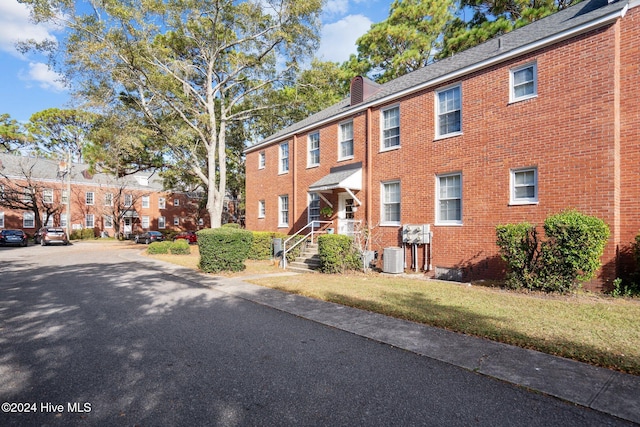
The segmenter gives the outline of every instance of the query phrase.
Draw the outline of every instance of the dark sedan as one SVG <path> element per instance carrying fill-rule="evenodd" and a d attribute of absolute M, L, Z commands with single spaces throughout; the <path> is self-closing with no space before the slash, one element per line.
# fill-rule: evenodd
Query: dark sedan
<path fill-rule="evenodd" d="M 21 230 L 4 229 L 6 230 L 0 230 L 0 246 L 11 245 L 27 246 L 28 242 L 27 235 Z"/>
<path fill-rule="evenodd" d="M 153 242 L 160 242 L 165 240 L 163 234 L 157 231 L 148 231 L 141 234 L 136 235 L 134 239 L 135 243 L 143 243 L 148 245 Z"/>

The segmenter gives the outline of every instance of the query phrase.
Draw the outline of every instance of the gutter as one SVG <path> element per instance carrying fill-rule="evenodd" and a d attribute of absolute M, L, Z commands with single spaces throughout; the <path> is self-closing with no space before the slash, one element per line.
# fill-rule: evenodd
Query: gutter
<path fill-rule="evenodd" d="M 388 103 L 414 93 L 449 81 L 508 60 L 565 40 L 605 25 L 625 16 L 627 10 L 640 5 L 640 0 L 633 0 L 621 9 L 594 20 L 546 38 L 469 66 L 460 69 L 456 71 L 395 93 L 368 103 L 366 102 L 359 104 L 357 108 L 338 114 L 288 133 L 275 139 L 267 140 L 245 149 L 244 153 L 246 154 L 273 144 L 285 141 L 295 135 L 303 133 L 329 123 L 351 117 L 370 108 Z"/>

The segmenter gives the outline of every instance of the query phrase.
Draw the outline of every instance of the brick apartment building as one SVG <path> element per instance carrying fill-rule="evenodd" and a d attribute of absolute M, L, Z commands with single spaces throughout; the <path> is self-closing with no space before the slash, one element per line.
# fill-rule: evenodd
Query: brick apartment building
<path fill-rule="evenodd" d="M 71 231 L 92 228 L 96 237 L 105 233 L 112 237 L 118 232 L 125 237 L 148 230 L 157 230 L 163 232 L 201 229 L 210 224 L 206 210 L 198 208 L 202 193 L 173 192 L 164 190 L 162 180 L 157 174 L 139 173 L 119 179 L 106 174 L 90 174 L 88 164 L 72 164 L 70 168 L 58 161 L 41 158 L 27 157 L 5 153 L 0 155 L 0 228 L 21 229 L 31 236 L 37 231 L 38 224 L 64 227 Z M 7 200 L 15 194 L 37 206 L 38 221 L 35 211 L 28 209 L 8 209 Z"/>
<path fill-rule="evenodd" d="M 504 266 L 497 253 L 495 225 L 525 221 L 540 225 L 550 215 L 572 208 L 603 219 L 612 231 L 602 259 L 603 267 L 591 288 L 606 286 L 626 269 L 625 257 L 640 227 L 640 1 L 588 0 L 380 86 L 359 76 L 352 81 L 350 97 L 246 149 L 246 228 L 295 233 L 313 220 L 324 220 L 319 210 L 330 205 L 332 226 L 339 233 L 350 233 L 362 223 L 372 229 L 374 249 L 382 256 L 386 247 L 403 247 L 407 266 L 413 265 L 430 275 L 466 280 L 503 277 Z M 406 224 L 429 224 L 430 245 L 404 245 L 403 229 Z"/>

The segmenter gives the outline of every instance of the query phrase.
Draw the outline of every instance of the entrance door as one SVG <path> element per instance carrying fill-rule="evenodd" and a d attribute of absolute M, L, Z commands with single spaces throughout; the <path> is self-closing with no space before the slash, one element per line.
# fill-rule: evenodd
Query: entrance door
<path fill-rule="evenodd" d="M 354 205 L 354 199 L 347 193 L 340 193 L 338 196 L 338 210 L 337 214 L 338 220 L 338 234 L 353 235 L 354 231 L 355 218 L 353 209 Z"/>
<path fill-rule="evenodd" d="M 123 231 L 124 237 L 128 239 L 132 233 L 132 229 L 131 218 L 125 217 L 124 220 L 124 224 Z"/>

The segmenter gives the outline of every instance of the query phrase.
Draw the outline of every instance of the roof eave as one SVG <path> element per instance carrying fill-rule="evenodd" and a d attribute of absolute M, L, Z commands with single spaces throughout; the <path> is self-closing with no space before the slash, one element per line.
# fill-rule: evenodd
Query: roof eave
<path fill-rule="evenodd" d="M 385 104 L 419 91 L 435 86 L 508 60 L 562 41 L 611 23 L 624 16 L 629 8 L 628 4 L 622 8 L 611 13 L 553 35 L 528 44 L 488 59 L 436 78 L 376 100 L 360 104 L 355 108 L 319 121 L 273 139 L 267 139 L 244 150 L 245 155 L 270 145 L 290 139 L 294 136 L 336 121 L 349 117 L 373 107 Z"/>

